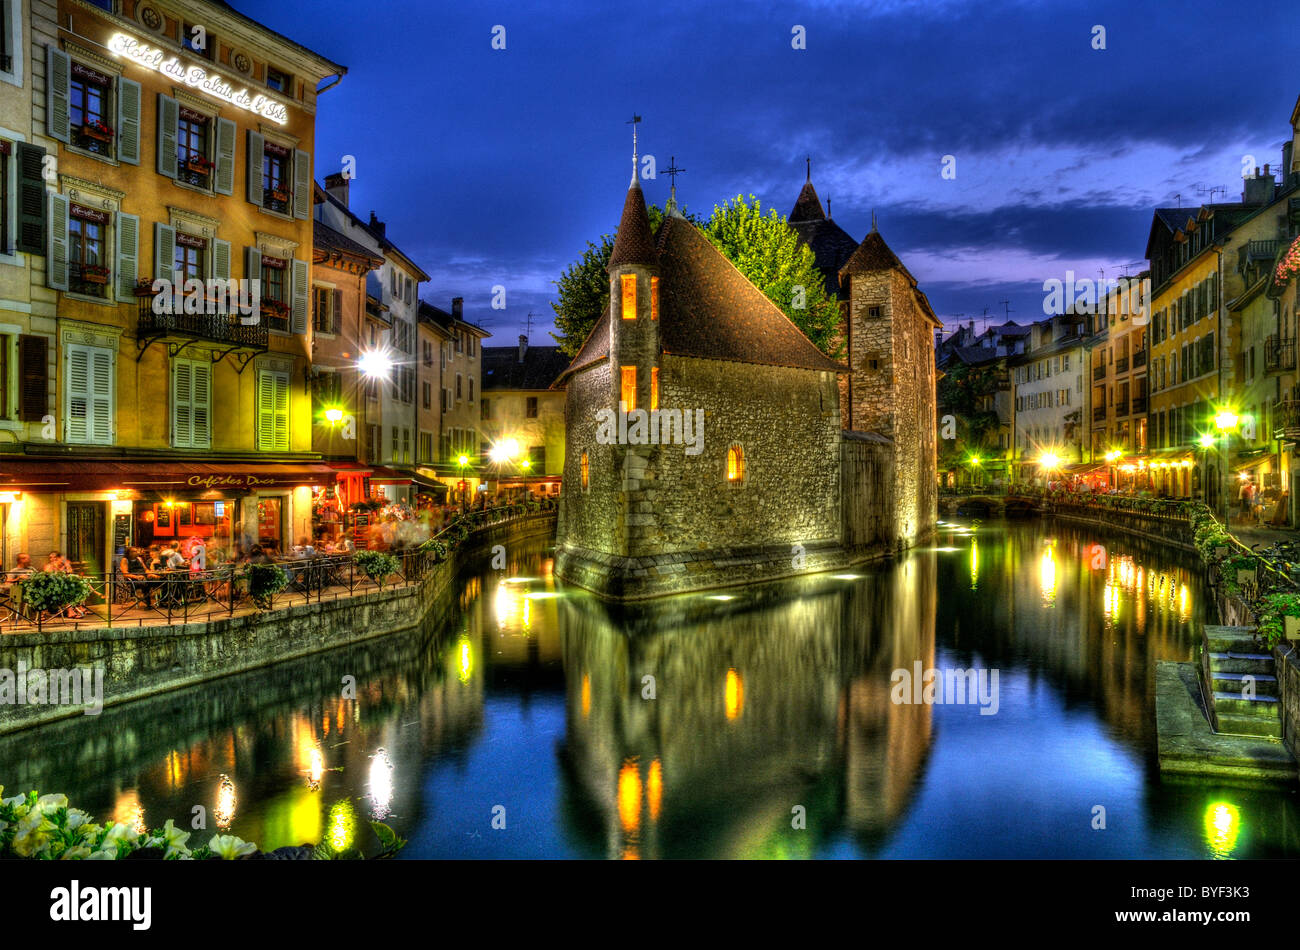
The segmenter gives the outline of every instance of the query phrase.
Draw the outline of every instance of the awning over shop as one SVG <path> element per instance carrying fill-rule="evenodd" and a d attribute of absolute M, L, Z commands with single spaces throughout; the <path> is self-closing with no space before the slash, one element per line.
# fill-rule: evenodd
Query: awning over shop
<path fill-rule="evenodd" d="M 1232 472 L 1237 473 L 1252 470 L 1266 464 L 1277 461 L 1273 454 L 1250 452 L 1252 453 L 1240 453 L 1234 460 L 1231 467 Z"/>
<path fill-rule="evenodd" d="M 1065 474 L 1072 475 L 1084 475 L 1092 473 L 1107 467 L 1105 463 L 1097 462 L 1078 462 L 1065 464 L 1061 469 Z"/>
<path fill-rule="evenodd" d="M 332 484 L 336 474 L 328 465 L 314 463 L 209 462 L 100 460 L 8 458 L 0 457 L 0 488 L 11 491 L 52 492 L 121 490 L 164 493 L 186 491 L 249 491 L 261 489 L 286 489 L 300 486 Z"/>
<path fill-rule="evenodd" d="M 406 486 L 411 484 L 414 480 L 412 474 L 403 472 L 382 466 L 372 466 L 372 470 L 369 476 L 372 485 L 387 485 Z"/>

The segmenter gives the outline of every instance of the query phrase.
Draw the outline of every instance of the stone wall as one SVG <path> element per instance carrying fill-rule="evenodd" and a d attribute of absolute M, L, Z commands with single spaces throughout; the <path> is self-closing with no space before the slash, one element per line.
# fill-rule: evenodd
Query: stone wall
<path fill-rule="evenodd" d="M 937 518 L 935 372 L 932 326 L 909 279 L 901 270 L 894 270 L 852 274 L 847 305 L 850 377 L 840 379 L 844 429 L 882 434 L 894 442 L 896 462 L 894 467 L 895 523 L 898 541 L 905 545 L 930 534 Z M 879 316 L 870 316 L 872 307 L 879 308 Z"/>
<path fill-rule="evenodd" d="M 1273 650 L 1280 698 L 1283 740 L 1289 751 L 1300 759 L 1300 659 L 1294 646 L 1285 642 Z"/>
<path fill-rule="evenodd" d="M 20 662 L 30 669 L 53 670 L 90 667 L 104 670 L 104 704 L 109 705 L 138 699 L 236 673 L 240 673 L 415 627 L 452 584 L 460 568 L 496 544 L 513 545 L 552 531 L 555 515 L 543 513 L 479 529 L 453 557 L 434 567 L 415 585 L 205 622 L 137 627 L 89 628 L 3 635 L 0 639 L 0 669 L 16 671 Z M 46 705 L 0 705 L 0 733 L 70 716 L 85 715 L 81 707 Z"/>

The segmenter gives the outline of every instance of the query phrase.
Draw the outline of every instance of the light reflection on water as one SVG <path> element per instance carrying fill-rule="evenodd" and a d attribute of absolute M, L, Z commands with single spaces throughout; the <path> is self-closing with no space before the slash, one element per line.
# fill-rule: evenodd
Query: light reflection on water
<path fill-rule="evenodd" d="M 678 597 L 640 608 L 613 611 L 581 592 L 556 590 L 544 549 L 524 554 L 506 570 L 468 578 L 430 627 L 0 739 L 0 783 L 68 793 L 77 806 L 151 828 L 207 808 L 212 824 L 268 848 L 326 840 L 338 847 L 368 847 L 368 819 L 384 819 L 409 841 L 404 857 L 1236 857 L 1300 853 L 1295 795 L 1288 792 L 1160 783 L 1154 763 L 1154 662 L 1190 659 L 1203 605 L 1198 575 L 1179 559 L 1130 539 L 1104 538 L 1047 522 L 951 525 L 900 564 L 778 585 Z M 978 707 L 892 703 L 891 672 L 924 667 L 999 670 L 998 713 L 981 717 Z M 1096 806 L 1105 808 L 1107 831 L 1092 828 Z"/>

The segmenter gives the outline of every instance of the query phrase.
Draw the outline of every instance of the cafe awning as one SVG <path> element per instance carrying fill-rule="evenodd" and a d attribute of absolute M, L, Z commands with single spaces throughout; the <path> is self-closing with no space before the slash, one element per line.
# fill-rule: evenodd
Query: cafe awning
<path fill-rule="evenodd" d="M 1063 465 L 1061 469 L 1065 474 L 1072 475 L 1083 475 L 1090 474 L 1106 467 L 1106 463 L 1094 462 L 1077 462 Z"/>
<path fill-rule="evenodd" d="M 294 463 L 149 461 L 6 458 L 0 455 L 0 489 L 8 491 L 49 492 L 126 490 L 139 492 L 222 491 L 246 491 L 332 484 L 336 473 L 329 466 L 317 463 Z"/>
<path fill-rule="evenodd" d="M 1252 470 L 1261 466 L 1275 461 L 1275 456 L 1260 450 L 1256 451 L 1239 453 L 1232 463 L 1231 470 L 1235 473 Z"/>

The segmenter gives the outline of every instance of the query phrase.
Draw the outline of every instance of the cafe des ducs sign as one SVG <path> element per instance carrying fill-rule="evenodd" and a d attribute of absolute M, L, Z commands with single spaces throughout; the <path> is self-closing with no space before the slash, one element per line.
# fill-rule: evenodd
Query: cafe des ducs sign
<path fill-rule="evenodd" d="M 288 123 L 288 113 L 285 105 L 264 94 L 250 95 L 246 87 L 238 89 L 221 76 L 197 65 L 188 65 L 169 52 L 146 44 L 126 34 L 116 33 L 109 42 L 109 49 L 114 53 L 144 67 L 154 70 L 191 87 L 200 89 L 213 97 L 261 116 L 282 125 Z"/>

